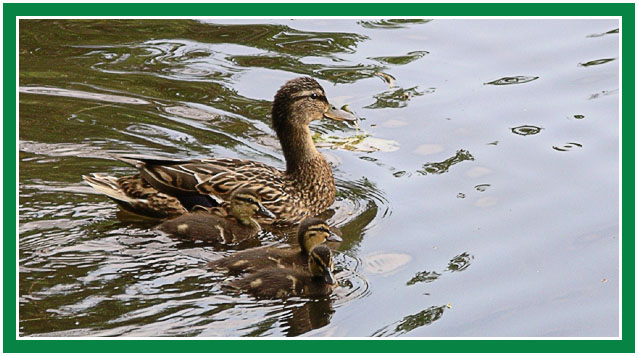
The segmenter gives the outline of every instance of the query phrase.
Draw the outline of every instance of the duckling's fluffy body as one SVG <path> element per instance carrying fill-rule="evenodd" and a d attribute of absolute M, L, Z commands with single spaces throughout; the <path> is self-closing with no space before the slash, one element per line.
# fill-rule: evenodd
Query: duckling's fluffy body
<path fill-rule="evenodd" d="M 139 174 L 120 178 L 97 175 L 85 176 L 87 183 L 116 201 L 123 209 L 158 218 L 166 218 L 183 214 L 196 206 L 213 207 L 226 203 L 234 191 L 243 187 L 251 187 L 260 197 L 265 207 L 275 214 L 275 218 L 259 218 L 262 223 L 290 224 L 297 223 L 305 217 L 317 215 L 326 209 L 334 202 L 336 190 L 330 165 L 314 146 L 309 128 L 309 122 L 323 118 L 353 121 L 355 116 L 333 108 L 327 101 L 324 90 L 313 78 L 296 78 L 283 85 L 275 96 L 272 111 L 272 124 L 281 144 L 286 163 L 285 171 L 255 161 L 225 158 L 193 160 L 177 160 L 132 155 L 116 156 L 120 160 L 139 169 Z"/>
<path fill-rule="evenodd" d="M 295 247 L 289 248 L 267 247 L 258 247 L 238 252 L 220 259 L 207 263 L 208 268 L 216 270 L 225 271 L 231 274 L 238 274 L 246 272 L 255 272 L 267 268 L 281 268 L 304 269 L 307 265 L 307 255 L 302 254 L 301 248 Z"/>
<path fill-rule="evenodd" d="M 259 247 L 241 251 L 214 261 L 208 263 L 208 268 L 216 270 L 222 270 L 232 274 L 238 274 L 246 272 L 254 272 L 268 268 L 284 268 L 304 270 L 307 268 L 309 253 L 314 247 L 328 240 L 333 241 L 340 241 L 341 239 L 331 234 L 329 227 L 325 221 L 317 218 L 306 218 L 300 224 L 298 228 L 297 237 L 299 246 L 289 248 L 267 247 Z"/>
<path fill-rule="evenodd" d="M 284 298 L 296 296 L 313 297 L 328 295 L 331 291 L 336 282 L 332 274 L 333 268 L 332 254 L 330 249 L 326 246 L 320 245 L 314 248 L 309 254 L 308 259 L 308 269 L 272 268 L 264 269 L 240 279 L 227 284 L 228 287 L 246 292 L 260 298 Z"/>
<path fill-rule="evenodd" d="M 196 241 L 215 242 L 226 244 L 236 244 L 256 236 L 260 230 L 259 225 L 244 225 L 238 222 L 235 218 L 227 217 L 226 218 L 204 212 L 195 212 L 186 214 L 164 222 L 158 226 L 158 229 L 167 233 L 177 238 Z"/>
<path fill-rule="evenodd" d="M 188 213 L 164 222 L 158 226 L 158 229 L 170 234 L 175 237 L 184 239 L 227 244 L 236 244 L 256 236 L 262 227 L 254 219 L 255 214 L 272 218 L 275 216 L 263 206 L 258 195 L 248 188 L 241 188 L 233 193 L 230 199 L 230 205 L 225 209 L 219 207 L 207 209 L 203 208 L 197 208 L 197 212 Z"/>
<path fill-rule="evenodd" d="M 293 269 L 270 268 L 255 273 L 237 281 L 230 282 L 228 285 L 235 289 L 244 291 L 257 297 L 266 298 L 286 298 L 295 296 L 312 297 L 327 295 L 331 292 L 332 286 L 327 284 L 321 279 L 315 278 L 303 270 Z"/>

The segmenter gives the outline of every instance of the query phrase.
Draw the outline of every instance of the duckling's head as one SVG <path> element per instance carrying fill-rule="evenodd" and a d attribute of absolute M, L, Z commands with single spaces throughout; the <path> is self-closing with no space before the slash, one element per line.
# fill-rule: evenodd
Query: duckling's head
<path fill-rule="evenodd" d="M 252 190 L 248 188 L 242 188 L 232 193 L 230 200 L 230 214 L 244 224 L 249 225 L 252 221 L 252 217 L 256 214 L 270 218 L 275 218 L 275 215 L 269 210 L 262 205 L 260 197 Z"/>
<path fill-rule="evenodd" d="M 274 99 L 272 111 L 273 128 L 278 132 L 295 127 L 307 127 L 311 121 L 326 118 L 342 121 L 355 121 L 356 117 L 350 113 L 337 109 L 328 102 L 324 91 L 317 81 L 309 77 L 299 77 L 291 80 L 285 83 L 277 92 Z"/>
<path fill-rule="evenodd" d="M 309 256 L 309 269 L 314 279 L 319 279 L 323 282 L 329 285 L 336 285 L 336 280 L 332 272 L 334 268 L 334 265 L 332 259 L 332 252 L 326 245 L 319 245 L 312 249 Z"/>
<path fill-rule="evenodd" d="M 299 225 L 297 235 L 299 244 L 303 253 L 307 253 L 313 249 L 316 246 L 326 241 L 335 241 L 339 242 L 342 241 L 340 237 L 333 233 L 326 222 L 318 218 L 310 217 L 303 220 Z"/>

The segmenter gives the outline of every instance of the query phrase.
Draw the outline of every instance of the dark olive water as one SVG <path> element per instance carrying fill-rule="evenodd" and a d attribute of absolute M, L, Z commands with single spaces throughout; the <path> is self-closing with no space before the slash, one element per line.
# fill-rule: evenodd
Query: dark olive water
<path fill-rule="evenodd" d="M 619 33 L 617 20 L 314 20 L 86 20 L 21 20 L 19 26 L 19 334 L 23 336 L 446 336 L 617 336 L 619 332 Z M 136 221 L 119 213 L 114 203 L 82 184 L 81 175 L 96 171 L 122 175 L 135 170 L 107 157 L 113 153 L 138 153 L 181 157 L 241 157 L 284 167 L 283 157 L 269 122 L 270 100 L 284 81 L 304 74 L 318 79 L 335 105 L 346 105 L 361 118 L 358 130 L 341 123 L 319 122 L 312 125 L 323 154 L 332 164 L 340 194 L 328 221 L 342 230 L 344 242 L 335 248 L 339 285 L 329 298 L 257 301 L 249 297 L 229 295 L 219 287 L 225 277 L 203 269 L 203 263 L 231 252 L 175 241 L 153 230 L 153 221 Z M 264 244 L 286 243 L 289 234 L 264 233 Z"/>

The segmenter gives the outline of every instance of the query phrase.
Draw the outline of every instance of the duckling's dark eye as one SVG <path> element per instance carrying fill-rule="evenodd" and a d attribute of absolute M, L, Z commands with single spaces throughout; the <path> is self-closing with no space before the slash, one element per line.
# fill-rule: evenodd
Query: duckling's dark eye
<path fill-rule="evenodd" d="M 316 93 L 312 93 L 310 96 L 311 99 L 318 99 L 319 97 Z"/>

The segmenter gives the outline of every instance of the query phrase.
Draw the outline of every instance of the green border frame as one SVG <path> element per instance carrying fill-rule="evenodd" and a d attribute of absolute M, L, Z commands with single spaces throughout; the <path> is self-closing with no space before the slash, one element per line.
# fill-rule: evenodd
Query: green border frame
<path fill-rule="evenodd" d="M 151 353 L 216 352 L 301 352 L 305 350 L 330 352 L 551 352 L 589 353 L 598 352 L 635 352 L 635 117 L 635 3 L 611 4 L 577 3 L 545 4 L 512 3 L 492 4 L 461 3 L 451 4 L 430 3 L 426 4 L 333 4 L 227 4 L 147 4 L 98 3 L 92 4 L 5 4 L 3 8 L 4 51 L 3 144 L 4 237 L 3 242 L 3 353 L 83 352 L 138 352 Z M 397 16 L 405 15 L 421 16 L 622 16 L 622 167 L 622 270 L 622 340 L 407 340 L 395 339 L 361 340 L 267 340 L 192 340 L 118 340 L 114 339 L 94 340 L 16 340 L 16 239 L 15 222 L 17 217 L 16 202 L 16 122 L 16 72 L 16 16 L 176 16 L 303 16 L 302 13 L 317 16 Z"/>

